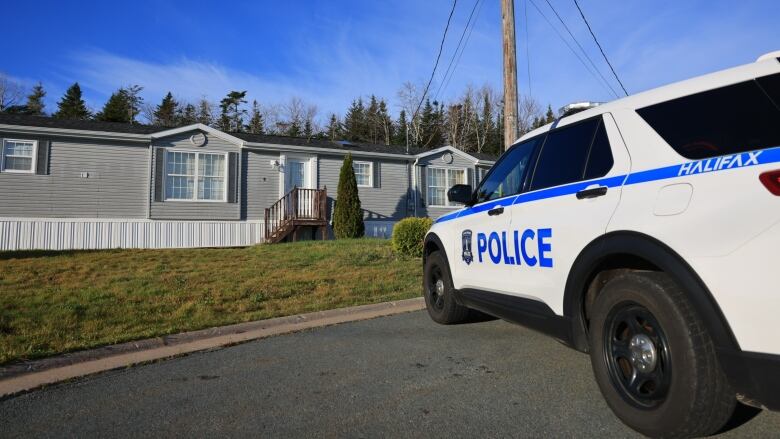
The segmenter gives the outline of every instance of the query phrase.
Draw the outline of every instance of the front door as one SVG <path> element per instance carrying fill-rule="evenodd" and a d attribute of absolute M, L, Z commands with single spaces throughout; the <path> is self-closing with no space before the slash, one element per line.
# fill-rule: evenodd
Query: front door
<path fill-rule="evenodd" d="M 310 182 L 310 169 L 308 160 L 292 158 L 286 159 L 285 186 L 285 195 L 295 188 L 304 189 L 309 188 Z M 311 197 L 307 197 L 303 194 L 299 193 L 296 201 L 289 199 L 286 209 L 288 210 L 288 215 L 293 215 L 299 218 L 302 213 L 311 212 L 311 206 L 306 205 L 311 203 Z"/>
<path fill-rule="evenodd" d="M 477 203 L 459 215 L 453 222 L 454 229 L 451 254 L 460 256 L 451 263 L 454 286 L 458 290 L 475 289 L 507 294 L 511 292 L 513 279 L 517 274 L 515 259 L 519 257 L 518 250 L 514 243 L 513 228 L 513 202 L 522 189 L 527 170 L 538 141 L 532 140 L 515 146 L 503 156 L 481 183 L 477 191 Z"/>

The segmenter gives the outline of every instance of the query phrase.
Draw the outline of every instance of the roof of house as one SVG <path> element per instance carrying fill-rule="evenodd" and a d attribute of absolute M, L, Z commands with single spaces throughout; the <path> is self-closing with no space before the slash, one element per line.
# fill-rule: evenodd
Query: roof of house
<path fill-rule="evenodd" d="M 88 120 L 80 120 L 60 119 L 49 117 L 0 113 L 0 125 L 10 125 L 51 128 L 131 134 L 150 135 L 171 129 L 170 128 L 151 125 L 134 124 Z M 385 153 L 414 156 L 428 150 L 414 147 L 407 148 L 401 145 L 383 145 L 330 140 L 324 139 L 254 134 L 242 132 L 238 133 L 232 132 L 230 135 L 250 143 L 262 143 L 278 145 L 287 145 L 340 150 Z M 466 153 L 480 160 L 495 161 L 496 157 L 488 154 L 468 152 Z"/>

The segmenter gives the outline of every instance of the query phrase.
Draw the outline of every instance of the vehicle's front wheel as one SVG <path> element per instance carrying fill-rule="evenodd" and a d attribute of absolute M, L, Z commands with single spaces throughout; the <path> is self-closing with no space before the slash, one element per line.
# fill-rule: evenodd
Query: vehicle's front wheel
<path fill-rule="evenodd" d="M 469 309 L 457 303 L 453 294 L 453 286 L 449 268 L 444 258 L 438 250 L 430 254 L 426 259 L 424 270 L 424 296 L 427 310 L 431 318 L 436 322 L 442 324 L 450 324 L 459 323 L 465 320 L 468 315 Z"/>
<path fill-rule="evenodd" d="M 716 432 L 726 423 L 734 410 L 736 397 L 718 363 L 713 343 L 706 329 L 682 290 L 665 273 L 643 272 L 621 274 L 608 282 L 596 298 L 591 312 L 589 337 L 592 363 L 596 380 L 609 406 L 626 425 L 648 436 L 689 437 L 708 435 Z"/>

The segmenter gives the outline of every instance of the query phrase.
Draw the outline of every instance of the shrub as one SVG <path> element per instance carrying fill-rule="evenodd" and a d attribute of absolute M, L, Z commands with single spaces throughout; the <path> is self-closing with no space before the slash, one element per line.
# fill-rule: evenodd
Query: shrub
<path fill-rule="evenodd" d="M 341 168 L 333 219 L 333 229 L 336 239 L 351 238 L 358 238 L 363 236 L 365 228 L 363 220 L 363 216 L 351 154 L 347 154 Z"/>
<path fill-rule="evenodd" d="M 392 237 L 392 246 L 395 251 L 402 254 L 419 257 L 423 255 L 423 242 L 426 234 L 433 224 L 433 220 L 429 218 L 405 218 L 397 223 L 393 228 Z"/>

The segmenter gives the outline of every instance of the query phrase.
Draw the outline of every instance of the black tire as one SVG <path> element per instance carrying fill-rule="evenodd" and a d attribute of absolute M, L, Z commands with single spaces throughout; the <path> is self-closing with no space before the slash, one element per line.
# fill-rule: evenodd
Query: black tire
<path fill-rule="evenodd" d="M 736 397 L 718 363 L 714 345 L 701 320 L 680 288 L 665 273 L 651 272 L 633 272 L 616 276 L 605 285 L 595 300 L 590 318 L 589 342 L 591 360 L 596 380 L 609 406 L 626 425 L 645 435 L 656 437 L 695 437 L 713 434 L 726 424 L 735 409 Z"/>
<path fill-rule="evenodd" d="M 439 251 L 435 251 L 427 257 L 424 269 L 423 288 L 427 311 L 432 319 L 436 322 L 442 324 L 451 324 L 460 323 L 466 320 L 469 314 L 469 309 L 457 303 L 453 293 L 453 286 L 449 268 L 445 259 Z"/>

